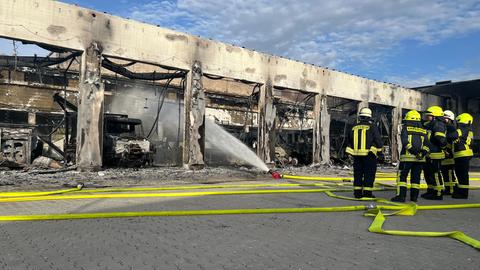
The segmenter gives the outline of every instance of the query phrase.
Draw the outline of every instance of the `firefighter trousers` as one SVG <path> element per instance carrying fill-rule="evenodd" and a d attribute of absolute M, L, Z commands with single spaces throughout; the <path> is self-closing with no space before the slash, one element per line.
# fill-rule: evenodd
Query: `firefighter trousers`
<path fill-rule="evenodd" d="M 455 167 L 452 163 L 452 165 L 442 165 L 441 167 L 441 171 L 442 177 L 444 181 L 445 190 L 444 194 L 446 195 L 450 195 L 453 191 L 455 186 L 456 186 L 457 182 L 456 176 L 454 170 L 455 172 Z"/>
<path fill-rule="evenodd" d="M 399 173 L 397 180 L 397 196 L 404 198 L 406 197 L 407 189 L 407 178 L 410 173 L 410 181 L 411 185 L 410 196 L 412 201 L 416 201 L 418 197 L 420 186 L 420 177 L 423 167 L 423 162 L 400 162 L 399 169 Z"/>
<path fill-rule="evenodd" d="M 441 172 L 440 174 L 441 166 L 441 160 L 437 159 L 433 159 L 427 158 L 427 160 L 424 166 L 424 176 L 428 186 L 427 190 L 427 194 L 437 196 L 442 196 L 442 193 L 444 189 L 444 187 Z"/>
<path fill-rule="evenodd" d="M 372 192 L 374 184 L 375 176 L 377 168 L 377 160 L 375 154 L 370 153 L 366 156 L 354 156 L 354 161 L 353 165 L 354 171 L 354 193 L 355 197 L 372 197 Z"/>
<path fill-rule="evenodd" d="M 455 173 L 457 176 L 458 180 L 458 184 L 454 192 L 454 193 L 458 198 L 458 196 L 466 198 L 468 197 L 469 185 L 469 165 L 471 157 L 461 157 L 455 159 Z"/>

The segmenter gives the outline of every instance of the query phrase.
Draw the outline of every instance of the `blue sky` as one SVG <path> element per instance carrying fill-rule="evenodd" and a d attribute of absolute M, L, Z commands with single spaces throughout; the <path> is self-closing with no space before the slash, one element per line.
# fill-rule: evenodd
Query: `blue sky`
<path fill-rule="evenodd" d="M 139 0 L 135 1 L 63 0 L 63 2 L 72 3 L 104 12 L 190 33 L 265 52 L 336 69 L 369 78 L 413 87 L 432 83 L 443 80 L 451 80 L 455 81 L 480 78 L 480 0 L 459 0 L 455 1 L 437 0 L 403 0 L 399 1 L 369 0 L 356 1 L 346 0 L 241 0 Z M 9 54 L 13 51 L 11 42 L 0 41 L 0 53 Z M 33 46 L 19 46 L 19 53 L 42 53 Z"/>

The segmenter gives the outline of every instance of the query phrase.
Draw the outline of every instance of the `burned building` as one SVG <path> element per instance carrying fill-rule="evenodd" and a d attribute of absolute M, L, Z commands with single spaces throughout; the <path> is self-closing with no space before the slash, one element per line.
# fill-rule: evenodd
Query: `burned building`
<path fill-rule="evenodd" d="M 57 150 L 75 155 L 75 162 L 80 170 L 97 169 L 104 165 L 107 141 L 105 125 L 111 120 L 110 115 L 120 115 L 124 118 L 141 120 L 135 125 L 135 136 L 143 136 L 152 146 L 153 163 L 157 165 L 181 165 L 191 168 L 202 168 L 206 163 L 215 164 L 217 154 L 206 138 L 213 136 L 205 126 L 205 118 L 212 119 L 256 151 L 261 160 L 279 165 L 313 164 L 328 163 L 332 160 L 343 163 L 346 131 L 353 122 L 359 107 L 368 105 L 373 109 L 386 144 L 382 154 L 386 162 L 398 161 L 398 128 L 404 109 L 425 109 L 429 105 L 444 102 L 438 96 L 321 67 L 258 52 L 219 42 L 54 1 L 40 0 L 4 0 L 0 8 L 0 37 L 37 45 L 52 52 L 48 57 L 25 56 L 1 57 L 0 109 L 10 115 L 1 119 L 4 123 L 24 124 L 49 144 L 56 145 L 55 141 L 64 141 Z M 68 116 L 73 111 L 63 108 L 52 99 L 56 94 L 77 107 L 74 121 Z M 68 131 L 68 126 L 75 129 L 75 133 Z"/>
<path fill-rule="evenodd" d="M 448 81 L 437 82 L 436 84 L 432 85 L 416 87 L 414 89 L 421 92 L 443 97 L 440 105 L 444 108 L 452 111 L 457 115 L 464 113 L 470 113 L 474 118 L 473 126 L 474 140 L 473 145 L 474 153 L 478 153 L 480 150 L 480 122 L 476 119 L 480 119 L 480 79 L 474 79 L 476 80 L 460 81 L 456 82 Z"/>

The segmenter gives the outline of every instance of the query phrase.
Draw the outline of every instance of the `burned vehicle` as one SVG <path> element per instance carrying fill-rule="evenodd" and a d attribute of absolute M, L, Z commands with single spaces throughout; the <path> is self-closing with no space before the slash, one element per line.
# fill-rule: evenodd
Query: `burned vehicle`
<path fill-rule="evenodd" d="M 141 166 L 152 163 L 153 153 L 150 141 L 136 133 L 142 126 L 142 121 L 139 119 L 130 118 L 126 115 L 116 114 L 105 114 L 104 119 L 104 137 L 103 148 L 104 164 L 107 165 L 130 166 Z"/>
<path fill-rule="evenodd" d="M 32 128 L 8 128 L 0 126 L 0 144 L 1 148 L 0 155 L 0 165 L 4 167 L 22 168 L 26 166 L 30 163 L 31 159 L 31 148 L 32 143 L 31 139 L 32 135 Z"/>
<path fill-rule="evenodd" d="M 107 166 L 114 166 L 135 167 L 144 166 L 152 163 L 154 153 L 152 143 L 143 136 L 142 122 L 140 119 L 130 118 L 126 115 L 120 114 L 113 114 L 105 113 L 104 118 L 103 143 L 103 164 Z M 53 96 L 55 103 L 56 101 L 65 112 L 66 117 L 65 126 L 65 140 L 64 149 L 67 161 L 75 161 L 76 137 L 76 117 L 77 107 L 57 93 Z"/>

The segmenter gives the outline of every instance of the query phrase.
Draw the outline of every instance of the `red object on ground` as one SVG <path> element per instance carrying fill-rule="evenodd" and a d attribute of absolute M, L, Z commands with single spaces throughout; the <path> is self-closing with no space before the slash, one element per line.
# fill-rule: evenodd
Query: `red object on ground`
<path fill-rule="evenodd" d="M 271 174 L 273 179 L 277 179 L 277 180 L 282 178 L 282 176 L 279 172 L 275 171 L 271 172 Z"/>

